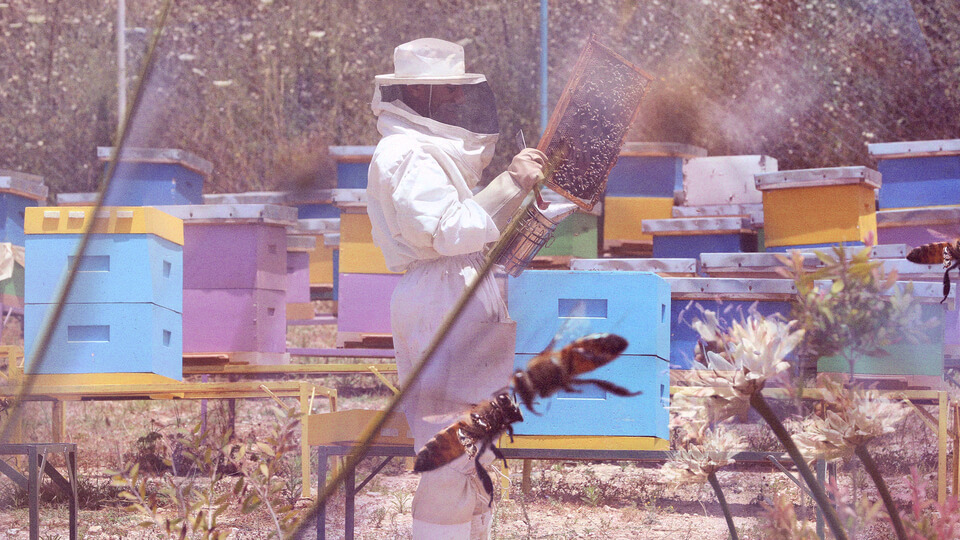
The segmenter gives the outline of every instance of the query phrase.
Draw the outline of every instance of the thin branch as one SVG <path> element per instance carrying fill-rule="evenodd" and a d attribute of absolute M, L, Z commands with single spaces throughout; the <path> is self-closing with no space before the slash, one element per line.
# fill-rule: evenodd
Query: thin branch
<path fill-rule="evenodd" d="M 731 538 L 733 540 L 739 540 L 737 532 L 730 510 L 715 473 L 711 472 L 707 477 L 707 478 L 715 493 L 725 518 Z"/>
<path fill-rule="evenodd" d="M 834 508 L 821 485 L 813 474 L 793 440 L 760 392 L 750 396 L 750 404 L 769 425 L 793 461 L 799 472 L 807 484 L 815 501 L 820 508 L 829 527 L 837 540 L 848 540 L 847 535 Z"/>
<path fill-rule="evenodd" d="M 864 445 L 856 446 L 855 453 L 861 461 L 876 486 L 883 501 L 892 524 L 897 536 L 898 540 L 907 540 L 906 532 L 898 510 L 893 500 L 885 481 L 880 473 L 877 465 Z"/>

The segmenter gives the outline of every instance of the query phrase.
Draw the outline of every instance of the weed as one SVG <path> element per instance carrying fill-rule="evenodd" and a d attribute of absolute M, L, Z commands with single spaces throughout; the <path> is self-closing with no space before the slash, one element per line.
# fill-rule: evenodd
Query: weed
<path fill-rule="evenodd" d="M 374 528 L 379 529 L 382 527 L 382 523 L 387 513 L 386 509 L 382 507 L 379 507 L 374 510 L 372 518 L 373 518 Z"/>
<path fill-rule="evenodd" d="M 603 497 L 601 492 L 596 485 L 588 485 L 584 487 L 584 494 L 579 499 L 589 506 L 594 507 L 598 507 Z"/>
<path fill-rule="evenodd" d="M 404 491 L 394 491 L 391 493 L 393 500 L 394 508 L 397 514 L 405 514 L 406 512 L 408 503 L 412 497 L 411 493 Z"/>

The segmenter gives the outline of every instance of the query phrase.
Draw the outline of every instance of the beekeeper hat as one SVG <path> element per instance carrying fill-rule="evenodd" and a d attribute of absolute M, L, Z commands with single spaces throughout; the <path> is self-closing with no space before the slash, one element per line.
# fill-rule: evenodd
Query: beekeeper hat
<path fill-rule="evenodd" d="M 465 73 L 464 50 L 460 44 L 434 38 L 421 38 L 397 46 L 394 51 L 395 72 L 391 74 L 376 75 L 375 80 L 379 85 L 401 85 L 424 84 L 428 85 L 475 84 L 485 82 L 484 74 Z"/>

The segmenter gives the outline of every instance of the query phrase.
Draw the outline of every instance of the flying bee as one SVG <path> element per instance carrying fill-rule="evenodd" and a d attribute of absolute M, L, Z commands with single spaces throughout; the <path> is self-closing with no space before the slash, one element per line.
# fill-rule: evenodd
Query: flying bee
<path fill-rule="evenodd" d="M 921 245 L 913 249 L 907 256 L 908 261 L 919 264 L 934 264 L 941 263 L 945 269 L 943 281 L 943 289 L 944 299 L 940 302 L 943 303 L 949 295 L 951 286 L 949 278 L 949 274 L 950 270 L 960 267 L 960 240 L 946 242 L 938 242 Z"/>
<path fill-rule="evenodd" d="M 608 364 L 619 356 L 628 346 L 627 340 L 619 335 L 607 333 L 597 333 L 576 339 L 558 351 L 553 348 L 555 338 L 547 348 L 528 362 L 525 370 L 518 369 L 512 376 L 511 383 L 514 390 L 529 410 L 537 414 L 533 404 L 536 397 L 546 398 L 561 390 L 576 392 L 575 386 L 594 385 L 613 394 L 626 397 L 638 395 L 642 392 L 632 392 L 611 382 L 603 380 L 578 378 L 577 376 Z"/>
<path fill-rule="evenodd" d="M 512 424 L 523 420 L 522 412 L 508 393 L 500 392 L 490 399 L 472 407 L 465 419 L 458 420 L 432 437 L 417 454 L 414 467 L 414 472 L 423 472 L 437 469 L 464 454 L 474 459 L 474 465 L 492 505 L 493 485 L 489 475 L 480 463 L 480 457 L 487 449 L 491 449 L 496 458 L 506 460 L 494 443 L 505 430 L 513 440 Z"/>

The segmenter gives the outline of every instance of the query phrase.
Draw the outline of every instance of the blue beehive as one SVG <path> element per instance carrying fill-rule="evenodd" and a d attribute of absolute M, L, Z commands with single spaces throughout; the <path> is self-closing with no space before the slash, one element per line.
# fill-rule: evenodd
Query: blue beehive
<path fill-rule="evenodd" d="M 203 204 L 203 184 L 205 179 L 212 171 L 212 164 L 186 151 L 175 149 L 124 148 L 116 168 L 104 204 L 120 206 L 141 206 Z M 97 147 L 98 156 L 102 161 L 109 162 L 114 153 L 114 147 Z M 109 163 L 103 165 L 108 168 Z"/>
<path fill-rule="evenodd" d="M 331 157 L 337 162 L 337 187 L 345 189 L 365 189 L 367 185 L 367 174 L 369 166 L 375 147 L 371 146 L 330 146 L 329 150 Z M 320 218 L 329 216 L 316 216 Z"/>
<path fill-rule="evenodd" d="M 49 189 L 44 185 L 42 177 L 30 174 L 0 169 L 0 242 L 8 242 L 20 246 L 24 246 L 24 221 L 25 209 L 45 202 Z"/>
<path fill-rule="evenodd" d="M 644 220 L 642 227 L 643 233 L 653 234 L 653 258 L 698 258 L 702 252 L 756 252 L 758 248 L 758 233 L 753 229 L 750 218 L 741 216 L 718 216 L 716 217 L 691 217 L 651 220 Z"/>
<path fill-rule="evenodd" d="M 675 369 L 689 369 L 693 367 L 693 359 L 699 336 L 689 323 L 701 314 L 697 306 L 716 312 L 723 319 L 727 321 L 742 319 L 753 309 L 765 316 L 777 314 L 788 317 L 791 309 L 790 300 L 796 293 L 794 281 L 785 279 L 670 278 L 666 278 L 671 290 L 670 368 Z"/>
<path fill-rule="evenodd" d="M 150 207 L 103 207 L 95 217 L 91 207 L 39 207 L 26 210 L 26 303 L 24 311 L 24 337 L 27 372 L 42 374 L 152 374 L 180 380 L 182 372 L 182 308 L 183 230 L 182 221 Z M 73 258 L 81 233 L 88 225 L 92 233 L 88 247 L 79 263 L 74 283 L 52 337 L 42 365 L 36 364 L 33 355 L 40 329 L 55 306 L 55 295 Z"/>
<path fill-rule="evenodd" d="M 869 155 L 878 161 L 877 169 L 882 174 L 883 184 L 879 191 L 878 206 L 882 209 L 954 205 L 960 198 L 960 139 L 947 140 L 915 141 L 868 144 Z"/>
<path fill-rule="evenodd" d="M 706 156 L 706 150 L 699 147 L 676 143 L 662 143 L 658 142 L 648 143 L 628 142 L 623 145 L 617 161 L 611 170 L 606 185 L 606 197 L 673 197 L 675 191 L 682 190 L 683 172 L 683 165 L 689 158 Z"/>
<path fill-rule="evenodd" d="M 630 343 L 623 355 L 609 364 L 584 376 L 605 379 L 632 390 L 641 390 L 644 394 L 634 397 L 617 397 L 589 385 L 578 393 L 559 392 L 550 398 L 540 400 L 539 410 L 548 412 L 542 416 L 527 414 L 523 423 L 514 426 L 518 435 L 601 436 L 622 436 L 668 438 L 669 371 L 666 358 L 669 353 L 669 287 L 664 279 L 652 273 L 625 271 L 576 271 L 528 270 L 509 281 L 508 298 L 511 317 L 517 321 L 516 368 L 524 368 L 529 360 L 548 345 L 560 328 L 564 338 L 555 348 L 563 347 L 572 339 L 596 332 L 611 332 L 624 336 Z"/>

